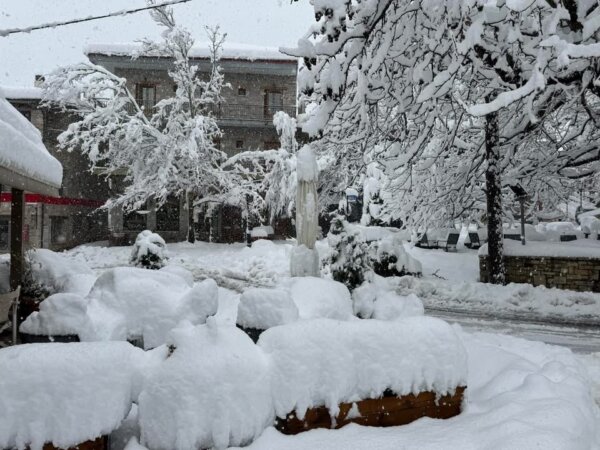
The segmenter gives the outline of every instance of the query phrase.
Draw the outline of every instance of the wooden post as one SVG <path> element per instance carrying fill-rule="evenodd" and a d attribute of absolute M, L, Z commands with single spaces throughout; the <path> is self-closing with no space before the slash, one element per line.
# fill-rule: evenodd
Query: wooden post
<path fill-rule="evenodd" d="M 10 286 L 11 290 L 15 290 L 21 285 L 24 269 L 24 249 L 23 236 L 25 209 L 24 192 L 23 190 L 13 188 L 11 202 L 11 227 L 10 231 L 11 235 L 10 241 Z"/>

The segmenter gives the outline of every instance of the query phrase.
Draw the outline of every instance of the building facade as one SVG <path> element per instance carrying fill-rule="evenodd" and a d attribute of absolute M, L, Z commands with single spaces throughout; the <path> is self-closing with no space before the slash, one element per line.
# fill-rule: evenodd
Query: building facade
<path fill-rule="evenodd" d="M 278 111 L 284 111 L 291 116 L 296 117 L 297 59 L 286 56 L 273 49 L 260 48 L 244 45 L 228 45 L 224 47 L 220 64 L 226 83 L 230 86 L 223 90 L 224 101 L 212 109 L 223 134 L 219 146 L 229 157 L 246 150 L 261 150 L 279 148 L 279 139 L 273 123 L 273 115 Z M 86 47 L 86 54 L 91 61 L 126 79 L 128 88 L 140 106 L 149 112 L 159 101 L 173 96 L 176 86 L 168 74 L 171 63 L 170 59 L 161 57 L 141 57 L 131 59 L 136 46 L 119 44 L 97 44 Z M 182 199 L 172 199 L 158 211 L 151 203 L 142 210 L 125 215 L 119 210 L 110 211 L 109 226 L 113 242 L 131 242 L 137 233 L 146 228 L 156 231 L 171 241 L 185 239 L 188 226 L 188 212 Z M 232 242 L 244 240 L 246 225 L 239 209 L 228 205 L 204 204 L 195 210 L 194 221 L 199 239 L 217 242 Z M 192 51 L 191 56 L 200 73 L 209 74 L 212 67 L 205 48 L 198 47 Z"/>
<path fill-rule="evenodd" d="M 86 156 L 76 152 L 61 151 L 57 144 L 57 136 L 67 128 L 72 119 L 68 114 L 40 107 L 41 89 L 33 87 L 29 88 L 3 88 L 2 90 L 7 100 L 41 132 L 43 142 L 48 150 L 63 166 L 63 183 L 58 196 L 52 196 L 30 193 L 25 193 L 24 243 L 28 248 L 48 248 L 54 250 L 61 250 L 85 243 L 107 239 L 108 232 L 106 212 L 98 210 L 110 196 L 107 180 L 91 173 L 89 161 Z M 0 252 L 7 252 L 10 240 L 10 211 L 11 193 L 4 185 L 0 194 Z"/>

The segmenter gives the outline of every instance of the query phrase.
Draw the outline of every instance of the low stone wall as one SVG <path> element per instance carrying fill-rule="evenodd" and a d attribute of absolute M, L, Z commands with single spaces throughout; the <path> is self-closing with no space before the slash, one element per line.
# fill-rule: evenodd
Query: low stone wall
<path fill-rule="evenodd" d="M 505 256 L 506 272 L 506 281 L 516 283 L 527 283 L 537 286 L 541 285 L 549 287 L 578 291 L 600 292 L 600 258 L 576 257 L 519 256 Z M 489 282 L 489 274 L 487 268 L 487 256 L 479 256 L 480 272 L 480 281 Z"/>

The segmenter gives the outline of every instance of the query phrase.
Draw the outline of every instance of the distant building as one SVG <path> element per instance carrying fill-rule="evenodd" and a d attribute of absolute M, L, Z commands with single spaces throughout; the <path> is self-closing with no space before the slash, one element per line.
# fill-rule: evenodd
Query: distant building
<path fill-rule="evenodd" d="M 108 239 L 106 213 L 97 210 L 109 197 L 108 183 L 103 178 L 91 173 L 88 157 L 76 152 L 60 151 L 57 146 L 57 137 L 72 121 L 68 114 L 40 107 L 41 89 L 36 87 L 20 88 L 2 87 L 2 92 L 8 101 L 40 130 L 44 144 L 49 151 L 63 165 L 63 182 L 58 197 L 25 192 L 24 243 L 26 247 L 60 250 L 73 247 L 83 243 Z M 10 238 L 10 210 L 11 192 L 6 186 L 2 186 L 0 197 L 0 252 L 8 252 Z"/>
<path fill-rule="evenodd" d="M 225 43 L 220 63 L 225 80 L 232 87 L 223 91 L 224 102 L 213 110 L 223 134 L 220 147 L 230 156 L 245 150 L 275 149 L 279 147 L 279 139 L 272 122 L 274 112 L 284 111 L 291 116 L 296 116 L 297 59 L 283 55 L 276 49 Z M 138 47 L 134 44 L 97 44 L 88 46 L 85 51 L 91 61 L 126 79 L 128 88 L 135 96 L 138 103 L 148 112 L 161 100 L 172 96 L 176 87 L 167 72 L 172 61 L 164 57 L 140 57 L 132 60 L 131 56 Z M 182 199 L 173 199 L 158 210 L 150 203 L 144 210 L 125 215 L 119 210 L 110 211 L 109 227 L 113 241 L 131 241 L 139 231 L 148 228 L 160 233 L 168 240 L 183 240 L 186 235 L 188 216 Z M 196 220 L 198 234 L 201 239 L 219 242 L 243 241 L 245 227 L 240 210 L 234 206 L 213 204 L 202 207 Z M 209 73 L 211 66 L 207 46 L 193 48 L 191 55 L 200 72 Z"/>

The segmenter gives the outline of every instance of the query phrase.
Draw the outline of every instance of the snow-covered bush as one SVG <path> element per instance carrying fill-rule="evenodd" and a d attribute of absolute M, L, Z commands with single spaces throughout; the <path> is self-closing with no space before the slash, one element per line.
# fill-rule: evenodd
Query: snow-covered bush
<path fill-rule="evenodd" d="M 328 237 L 329 245 L 332 251 L 327 262 L 333 279 L 346 285 L 351 290 L 362 284 L 370 270 L 368 253 L 369 249 L 369 245 L 362 240 L 358 231 L 350 229 L 347 222 L 340 217 L 333 219 Z"/>
<path fill-rule="evenodd" d="M 343 283 L 351 290 L 359 286 L 365 281 L 371 281 L 373 273 L 384 277 L 395 276 L 413 275 L 420 276 L 422 272 L 421 263 L 407 253 L 403 246 L 402 241 L 389 233 L 382 233 L 382 228 L 377 228 L 376 233 L 369 233 L 369 227 L 360 227 L 350 224 L 338 217 L 333 222 L 328 238 L 329 244 L 332 250 L 327 262 L 333 278 Z M 372 235 L 385 237 L 378 240 L 369 240 Z"/>
<path fill-rule="evenodd" d="M 48 298 L 44 303 L 49 302 L 38 312 L 34 312 L 21 326 L 21 330 L 28 333 L 40 335 L 59 334 L 77 334 L 82 341 L 123 340 L 142 337 L 145 348 L 154 348 L 164 343 L 169 332 L 182 320 L 187 320 L 195 324 L 205 323 L 207 317 L 215 314 L 218 307 L 218 289 L 214 280 L 208 279 L 191 287 L 180 275 L 161 270 L 152 272 L 142 269 L 127 267 L 119 267 L 106 271 L 99 277 L 91 291 L 86 297 L 55 295 Z"/>
<path fill-rule="evenodd" d="M 420 276 L 422 273 L 422 267 L 420 262 L 407 253 L 401 242 L 389 237 L 382 240 L 371 242 L 369 248 L 369 259 L 374 272 L 378 275 L 385 277 L 396 276 L 413 275 Z"/>
<path fill-rule="evenodd" d="M 166 244 L 163 238 L 159 235 L 148 230 L 144 230 L 137 236 L 131 252 L 130 263 L 138 267 L 149 269 L 159 269 L 164 266 L 164 264 L 166 257 Z"/>
<path fill-rule="evenodd" d="M 234 327 L 217 327 L 213 319 L 206 324 L 196 327 L 189 325 L 178 328 L 172 332 L 169 343 L 175 347 L 174 351 L 149 378 L 139 397 L 139 415 L 142 443 L 152 449 L 167 449 L 194 450 L 200 448 L 223 448 L 246 445 L 260 435 L 273 421 L 273 410 L 270 392 L 270 376 L 268 359 L 244 332 Z"/>

